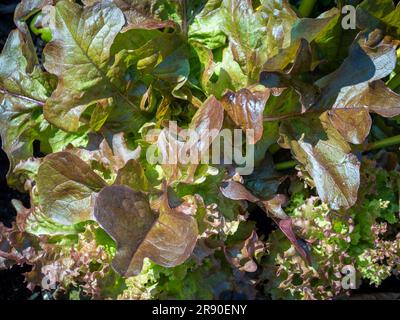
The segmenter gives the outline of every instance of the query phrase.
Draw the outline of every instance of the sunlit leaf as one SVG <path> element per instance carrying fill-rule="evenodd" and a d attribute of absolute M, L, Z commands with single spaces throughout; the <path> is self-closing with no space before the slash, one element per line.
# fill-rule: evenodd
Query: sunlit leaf
<path fill-rule="evenodd" d="M 254 144 L 261 139 L 263 132 L 263 114 L 265 106 L 270 94 L 269 90 L 263 87 L 259 88 L 255 87 L 256 88 L 242 89 L 236 93 L 229 91 L 223 96 L 222 101 L 223 106 L 232 120 L 245 131 L 249 129 L 254 130 L 254 141 L 250 142 Z"/>
<path fill-rule="evenodd" d="M 0 134 L 2 141 L 2 148 L 6 152 L 11 163 L 10 168 L 10 173 L 20 160 L 25 160 L 33 155 L 33 148 L 32 144 L 35 139 L 39 139 L 40 123 L 44 121 L 41 115 L 41 108 L 48 97 L 50 88 L 48 75 L 42 72 L 38 66 L 38 62 L 30 35 L 25 35 L 17 29 L 11 32 L 0 56 Z M 43 133 L 41 139 L 45 138 Z"/>
<path fill-rule="evenodd" d="M 121 274 L 125 276 L 137 275 L 141 271 L 144 258 L 149 258 L 156 263 L 166 267 L 172 267 L 182 263 L 189 257 L 192 252 L 197 239 L 197 225 L 193 217 L 182 212 L 181 207 L 171 208 L 168 202 L 168 197 L 166 193 L 162 196 L 160 210 L 158 214 L 152 211 L 147 200 L 144 195 L 125 186 L 111 186 L 103 189 L 98 196 L 95 207 L 95 217 L 98 222 L 117 243 L 117 252 L 113 262 L 113 267 Z"/>
<path fill-rule="evenodd" d="M 61 224 L 70 225 L 93 219 L 94 194 L 102 189 L 106 184 L 86 163 L 76 156 L 68 152 L 61 152 L 46 156 L 39 168 L 37 180 L 37 186 L 39 194 L 39 202 L 46 216 Z"/>
<path fill-rule="evenodd" d="M 140 115 L 138 108 L 129 98 L 124 87 L 112 77 L 116 74 L 110 70 L 110 48 L 114 39 L 125 23 L 124 15 L 110 0 L 105 0 L 88 7 L 83 8 L 77 4 L 65 1 L 58 2 L 55 7 L 47 7 L 47 18 L 50 22 L 53 39 L 46 47 L 44 51 L 45 57 L 45 69 L 59 77 L 58 86 L 44 107 L 44 114 L 48 121 L 67 131 L 75 131 L 81 126 L 80 119 L 81 115 L 90 104 L 105 98 L 113 98 L 117 115 L 123 111 L 126 121 L 133 117 L 137 120 L 130 124 L 138 126 L 143 119 Z M 113 115 L 112 113 L 109 120 L 112 121 Z M 124 77 L 121 73 L 118 77 Z"/>
<path fill-rule="evenodd" d="M 311 116 L 305 117 L 296 121 L 288 121 L 283 123 L 281 127 L 282 146 L 290 149 L 295 157 L 303 166 L 313 179 L 315 186 L 320 197 L 326 203 L 333 209 L 348 208 L 354 205 L 357 199 L 357 194 L 360 183 L 360 174 L 359 172 L 360 164 L 356 156 L 350 153 L 350 147 L 337 130 L 332 125 L 327 118 L 327 114 L 325 113 L 319 117 Z"/>

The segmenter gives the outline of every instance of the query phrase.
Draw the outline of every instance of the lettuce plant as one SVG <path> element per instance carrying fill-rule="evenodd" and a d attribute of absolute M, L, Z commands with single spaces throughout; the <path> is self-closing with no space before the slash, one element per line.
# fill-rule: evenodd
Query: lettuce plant
<path fill-rule="evenodd" d="M 339 283 L 342 266 L 351 265 L 357 269 L 359 278 L 378 284 L 398 269 L 399 241 L 395 231 L 398 221 L 398 182 L 397 167 L 380 168 L 371 151 L 400 143 L 393 126 L 382 127 L 400 115 L 398 47 L 399 43 L 400 8 L 391 1 L 364 0 L 357 5 L 355 29 L 343 29 L 341 7 L 331 9 L 314 18 L 304 17 L 313 9 L 304 0 L 298 10 L 287 1 L 269 0 L 143 0 L 22 0 L 14 14 L 16 28 L 10 34 L 0 56 L 0 131 L 2 147 L 11 163 L 7 178 L 9 186 L 30 193 L 30 208 L 14 200 L 17 221 L 10 227 L 0 225 L 0 268 L 8 268 L 15 264 L 29 264 L 33 269 L 25 275 L 29 289 L 39 286 L 54 297 L 143 299 L 160 298 L 287 298 L 318 299 L 333 298 L 346 293 Z M 164 159 L 170 149 L 185 150 L 186 142 L 180 135 L 186 128 L 204 138 L 206 130 L 222 131 L 238 129 L 254 149 L 254 171 L 248 175 L 240 174 L 241 163 L 212 162 L 204 163 L 152 163 L 147 155 L 151 152 Z M 269 218 L 277 228 L 270 235 L 262 233 L 251 215 L 255 212 Z M 190 145 L 201 156 L 208 154 L 216 137 L 212 136 L 209 142 Z M 47 43 L 43 49 L 33 44 L 39 34 Z M 170 136 L 171 122 L 176 124 L 177 137 Z M 39 142 L 41 157 L 32 147 Z M 383 131 L 382 141 L 374 139 Z"/>

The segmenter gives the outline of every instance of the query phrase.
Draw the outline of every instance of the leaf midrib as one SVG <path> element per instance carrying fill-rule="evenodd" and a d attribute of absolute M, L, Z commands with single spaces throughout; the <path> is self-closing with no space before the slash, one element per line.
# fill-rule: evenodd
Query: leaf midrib
<path fill-rule="evenodd" d="M 96 70 L 100 75 L 111 87 L 120 97 L 132 107 L 133 107 L 135 111 L 139 111 L 136 105 L 127 98 L 109 79 L 105 73 L 103 71 L 94 61 L 83 48 L 80 44 L 75 36 L 71 30 L 68 26 L 63 16 L 60 13 L 60 17 L 62 17 L 63 24 L 78 48 L 79 48 L 82 53 L 84 57 L 86 57 L 90 64 L 93 65 Z M 83 10 L 81 10 L 81 14 L 78 21 L 82 21 L 82 16 Z M 92 43 L 88 46 L 88 51 L 90 48 Z M 108 62 L 110 58 L 111 57 L 108 57 Z M 110 51 L 108 54 L 110 55 Z"/>

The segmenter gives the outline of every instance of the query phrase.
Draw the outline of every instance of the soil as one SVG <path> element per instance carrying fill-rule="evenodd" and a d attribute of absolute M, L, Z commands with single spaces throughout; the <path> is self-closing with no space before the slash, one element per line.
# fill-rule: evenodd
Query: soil
<path fill-rule="evenodd" d="M 19 0 L 2 0 L 0 4 L 0 22 L 1 20 L 0 27 L 0 48 L 1 50 L 4 45 L 5 41 L 7 38 L 8 34 L 15 26 L 13 22 L 13 13 L 17 4 L 18 4 Z"/>

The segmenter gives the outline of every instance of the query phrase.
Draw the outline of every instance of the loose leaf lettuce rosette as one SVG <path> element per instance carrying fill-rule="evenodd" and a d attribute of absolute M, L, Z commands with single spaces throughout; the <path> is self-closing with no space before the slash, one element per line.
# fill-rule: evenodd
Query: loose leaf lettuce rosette
<path fill-rule="evenodd" d="M 2 147 L 9 160 L 8 186 L 31 195 L 29 208 L 13 199 L 17 215 L 12 226 L 0 225 L 0 269 L 7 269 L 15 265 L 31 265 L 31 270 L 24 275 L 29 289 L 39 286 L 54 298 L 75 298 L 83 295 L 96 299 L 220 299 L 224 298 L 329 299 L 351 294 L 341 286 L 342 268 L 350 266 L 358 271 L 354 289 L 364 281 L 377 285 L 399 271 L 398 203 L 399 181 L 396 144 L 400 143 L 397 126 L 400 113 L 399 50 L 400 8 L 391 1 L 363 0 L 354 9 L 355 17 L 347 17 L 341 3 L 324 12 L 306 10 L 303 0 L 299 8 L 285 0 L 83 0 L 21 0 L 14 13 L 15 29 L 10 33 L 0 55 L 0 131 Z M 251 171 L 243 171 L 243 164 L 225 148 L 215 149 L 214 145 L 226 133 L 235 132 L 242 142 L 234 144 L 234 154 L 251 152 Z M 202 161 L 182 161 L 189 153 L 198 155 Z M 354 19 L 354 28 L 342 28 L 344 19 Z M 45 41 L 44 49 L 36 45 L 38 37 Z M 179 155 L 171 162 L 171 149 Z"/>

